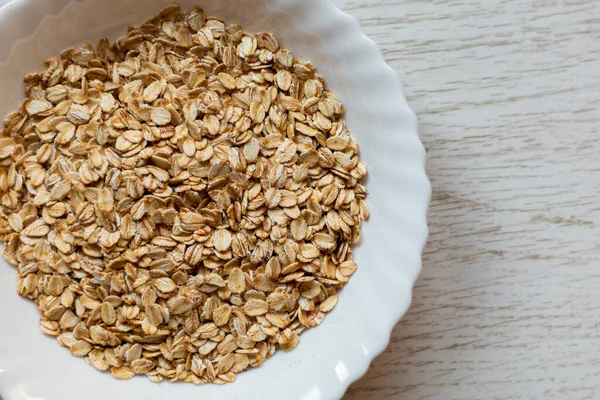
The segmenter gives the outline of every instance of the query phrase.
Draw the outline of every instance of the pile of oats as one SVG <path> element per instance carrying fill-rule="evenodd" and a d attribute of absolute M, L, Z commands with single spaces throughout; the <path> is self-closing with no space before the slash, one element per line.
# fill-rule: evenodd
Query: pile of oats
<path fill-rule="evenodd" d="M 111 45 L 107 39 L 69 51 L 46 61 L 47 70 L 26 76 L 26 99 L 20 108 L 8 116 L 0 136 L 0 237 L 5 244 L 4 257 L 17 266 L 18 294 L 34 301 L 41 314 L 40 329 L 102 372 L 109 370 L 121 380 L 145 373 L 152 381 L 183 381 L 197 384 L 230 382 L 244 369 L 259 366 L 279 348 L 289 352 L 297 346 L 301 331 L 318 325 L 338 301 L 336 294 L 357 268 L 350 247 L 359 240 L 361 222 L 368 218 L 365 187 L 360 183 L 367 171 L 358 158 L 358 145 L 345 127 L 342 105 L 309 63 L 298 62 L 270 33 L 246 34 L 239 25 L 227 25 L 197 8 L 185 14 L 173 5 Z"/>

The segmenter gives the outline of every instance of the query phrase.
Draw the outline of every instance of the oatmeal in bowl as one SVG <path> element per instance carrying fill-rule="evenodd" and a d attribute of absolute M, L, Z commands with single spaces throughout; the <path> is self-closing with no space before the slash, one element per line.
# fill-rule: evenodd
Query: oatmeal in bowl
<path fill-rule="evenodd" d="M 110 370 L 115 378 L 126 379 L 142 373 L 154 381 L 232 382 L 238 372 L 260 365 L 278 349 L 290 351 L 297 346 L 301 331 L 317 326 L 338 301 L 337 292 L 356 270 L 351 248 L 359 239 L 361 222 L 369 217 L 364 184 L 366 168 L 358 159 L 358 146 L 345 125 L 342 105 L 310 63 L 299 62 L 271 33 L 246 34 L 240 26 L 207 17 L 199 7 L 185 13 L 172 5 L 112 44 L 104 37 L 97 44 L 70 49 L 45 61 L 46 71 L 26 75 L 26 101 L 5 119 L 0 168 L 0 226 L 5 246 L 3 256 L 17 267 L 17 293 L 34 301 L 41 315 L 40 330 L 101 371 Z"/>
<path fill-rule="evenodd" d="M 0 293 L 9 306 L 0 317 L 14 321 L 8 329 L 0 330 L 0 368 L 0 394 L 12 400 L 10 381 L 18 380 L 52 398 L 66 398 L 63 389 L 43 383 L 64 379 L 66 370 L 75 371 L 79 382 L 104 382 L 92 396 L 105 397 L 117 381 L 141 375 L 154 382 L 166 382 L 159 391 L 137 379 L 118 385 L 153 399 L 164 389 L 172 396 L 189 395 L 194 385 L 172 385 L 168 382 L 229 384 L 218 389 L 212 384 L 199 389 L 206 395 L 238 396 L 243 387 L 259 398 L 307 398 L 334 397 L 365 369 L 373 355 L 384 347 L 389 330 L 407 304 L 416 269 L 388 269 L 396 260 L 413 265 L 423 233 L 418 213 L 397 213 L 392 202 L 405 198 L 403 177 L 392 164 L 397 157 L 409 160 L 422 150 L 416 136 L 380 136 L 391 128 L 410 129 L 415 119 L 388 90 L 397 84 L 364 36 L 352 36 L 353 26 L 328 4 L 311 21 L 317 32 L 324 27 L 318 15 L 335 15 L 338 35 L 311 34 L 291 22 L 304 19 L 298 2 L 244 5 L 240 11 L 225 4 L 207 4 L 207 12 L 192 2 L 177 6 L 153 0 L 143 13 L 134 1 L 122 3 L 126 12 L 111 15 L 101 2 L 72 3 L 62 0 L 66 6 L 57 16 L 42 19 L 33 36 L 15 41 L 5 61 L 0 61 L 0 82 L 8 88 L 17 86 L 4 78 L 19 71 L 24 82 L 24 100 L 16 103 L 12 89 L 0 105 L 6 116 L 0 140 L 0 237 L 4 243 Z M 62 367 L 24 378 L 16 357 L 28 337 L 28 353 L 39 367 L 56 358 Z M 345 52 L 341 41 L 353 37 L 363 58 Z M 70 48 L 60 37 L 87 29 Z M 69 30 L 54 29 L 54 19 L 72 21 Z M 25 54 L 43 55 L 26 68 Z M 373 93 L 386 94 L 387 103 L 377 103 Z M 86 23 L 86 18 L 102 21 L 107 25 Z M 322 7 L 307 1 L 301 8 Z M 403 236 L 407 226 L 414 234 Z M 27 46 L 37 52 L 21 52 Z"/>

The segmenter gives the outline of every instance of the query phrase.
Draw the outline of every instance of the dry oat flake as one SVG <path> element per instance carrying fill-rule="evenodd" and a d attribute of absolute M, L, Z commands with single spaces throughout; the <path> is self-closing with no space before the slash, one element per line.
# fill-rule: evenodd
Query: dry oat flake
<path fill-rule="evenodd" d="M 107 39 L 67 51 L 46 61 L 46 71 L 25 76 L 26 101 L 5 119 L 0 138 L 0 237 L 5 245 L 3 256 L 17 267 L 17 293 L 34 301 L 41 315 L 40 330 L 101 371 L 108 371 L 121 380 L 145 373 L 152 381 L 183 381 L 196 384 L 232 382 L 239 371 L 259 366 L 279 348 L 289 352 L 297 346 L 301 331 L 318 325 L 338 301 L 337 292 L 357 269 L 350 249 L 359 239 L 361 222 L 369 217 L 362 183 L 367 169 L 359 160 L 357 144 L 346 128 L 342 105 L 310 63 L 297 61 L 270 33 L 246 34 L 239 25 L 228 25 L 196 8 L 187 13 L 172 5 L 141 26 L 133 27 L 112 45 Z"/>

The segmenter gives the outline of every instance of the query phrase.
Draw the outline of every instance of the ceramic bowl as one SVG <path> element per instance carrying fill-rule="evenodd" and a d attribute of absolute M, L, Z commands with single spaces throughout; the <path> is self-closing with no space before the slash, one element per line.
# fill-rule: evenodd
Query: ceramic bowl
<path fill-rule="evenodd" d="M 369 169 L 368 185 L 371 219 L 363 226 L 362 241 L 354 253 L 359 269 L 341 292 L 338 305 L 319 327 L 303 333 L 298 347 L 290 353 L 278 352 L 260 368 L 239 374 L 236 383 L 224 385 L 154 384 L 142 376 L 123 382 L 99 372 L 41 333 L 38 327 L 38 314 L 33 304 L 17 295 L 15 287 L 15 269 L 4 260 L 0 262 L 0 395 L 6 400 L 41 400 L 210 399 L 311 400 L 340 398 L 350 383 L 364 374 L 373 358 L 386 347 L 392 328 L 409 307 L 412 288 L 421 266 L 421 252 L 427 236 L 426 213 L 431 189 L 424 170 L 425 152 L 418 136 L 416 118 L 407 105 L 396 73 L 387 66 L 378 47 L 363 34 L 357 21 L 340 11 L 329 0 L 182 0 L 178 2 L 185 11 L 196 5 L 229 22 L 240 23 L 248 31 L 271 31 L 300 59 L 311 60 L 330 87 L 343 101 L 349 128 L 360 144 L 362 159 Z M 154 15 L 170 2 L 159 0 L 20 0 L 9 2 L 0 0 L 0 25 L 2 29 L 0 40 L 0 113 L 3 117 L 21 103 L 23 92 L 22 77 L 29 72 L 42 69 L 44 58 L 57 55 L 64 49 L 88 41 L 95 43 L 101 35 L 114 39 L 125 33 L 128 26 L 139 23 Z"/>

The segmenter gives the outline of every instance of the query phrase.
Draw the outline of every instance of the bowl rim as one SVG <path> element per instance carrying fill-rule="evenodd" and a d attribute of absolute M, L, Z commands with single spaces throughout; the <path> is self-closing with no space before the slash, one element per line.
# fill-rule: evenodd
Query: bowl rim
<path fill-rule="evenodd" d="M 381 340 L 375 345 L 372 353 L 365 357 L 361 365 L 356 367 L 350 374 L 346 383 L 341 385 L 343 389 L 337 391 L 336 398 L 342 398 L 349 386 L 366 374 L 373 360 L 384 352 L 390 342 L 392 330 L 405 314 L 412 303 L 412 296 L 415 283 L 422 270 L 422 253 L 427 242 L 429 231 L 427 221 L 429 205 L 431 200 L 432 191 L 431 184 L 426 173 L 426 150 L 419 136 L 418 123 L 418 118 L 408 104 L 401 81 L 398 74 L 387 62 L 379 45 L 366 35 L 358 19 L 345 12 L 336 6 L 332 0 L 324 0 L 323 3 L 327 6 L 342 30 L 354 40 L 357 46 L 363 47 L 374 61 L 372 65 L 380 71 L 371 72 L 381 74 L 389 83 L 390 92 L 395 92 L 396 96 L 393 100 L 398 109 L 405 117 L 414 119 L 413 128 L 409 133 L 419 142 L 418 169 L 414 177 L 421 186 L 415 193 L 419 192 L 422 196 L 420 203 L 421 209 L 413 211 L 419 216 L 423 228 L 416 240 L 417 244 L 414 250 L 420 254 L 408 279 L 410 288 L 407 293 L 407 297 L 404 302 L 398 304 L 387 322 L 385 340 Z M 312 3 L 320 0 L 307 0 Z"/>

